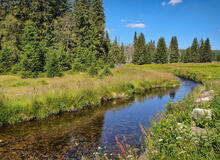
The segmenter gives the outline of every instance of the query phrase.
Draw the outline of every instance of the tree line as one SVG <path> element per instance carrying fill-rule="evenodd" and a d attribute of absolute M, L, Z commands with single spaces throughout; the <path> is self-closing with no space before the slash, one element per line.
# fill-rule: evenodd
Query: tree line
<path fill-rule="evenodd" d="M 194 38 L 193 42 L 191 46 L 185 50 L 180 51 L 179 47 L 178 46 L 178 41 L 176 36 L 173 36 L 170 42 L 170 44 L 168 48 L 165 41 L 163 37 L 158 40 L 157 46 L 155 46 L 155 42 L 153 41 L 148 42 L 150 43 L 146 43 L 144 34 L 142 32 L 138 37 L 136 31 L 135 33 L 133 46 L 134 50 L 132 58 L 132 63 L 140 65 L 145 64 L 149 64 L 154 63 L 159 64 L 172 63 L 176 63 L 180 62 L 185 63 L 200 63 L 211 62 L 213 58 L 213 54 L 211 50 L 211 47 L 209 38 L 208 38 L 204 41 L 202 38 L 199 44 L 197 38 Z"/>
<path fill-rule="evenodd" d="M 116 64 L 121 63 L 125 63 L 124 46 L 119 44 L 116 37 L 114 43 L 111 42 L 107 31 L 105 31 L 105 15 L 103 5 L 103 0 L 74 0 L 72 3 L 67 0 L 33 0 L 29 1 L 13 0 L 2 0 L 0 3 L 0 73 L 4 74 L 9 72 L 21 74 L 21 76 L 25 78 L 30 77 L 37 77 L 42 74 L 45 74 L 49 77 L 60 76 L 62 71 L 67 71 L 71 70 L 75 72 L 80 71 L 88 72 L 92 74 L 97 74 L 97 71 L 103 69 L 107 66 L 112 67 Z"/>

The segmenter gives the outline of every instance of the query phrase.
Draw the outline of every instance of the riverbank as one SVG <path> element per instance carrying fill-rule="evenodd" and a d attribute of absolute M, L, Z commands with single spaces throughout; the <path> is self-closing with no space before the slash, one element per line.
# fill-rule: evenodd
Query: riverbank
<path fill-rule="evenodd" d="M 75 74 L 65 73 L 63 77 L 50 79 L 49 78 L 27 79 L 22 79 L 17 76 L 12 75 L 0 76 L 0 126 L 8 124 L 14 124 L 19 122 L 32 120 L 35 119 L 42 119 L 54 114 L 67 111 L 78 111 L 90 107 L 94 107 L 102 104 L 103 103 L 117 99 L 124 100 L 130 99 L 136 93 L 142 93 L 155 88 L 173 88 L 180 85 L 179 79 L 174 76 L 170 73 L 169 74 L 153 70 L 149 70 L 138 68 L 125 66 L 113 69 L 112 70 L 113 76 L 109 76 L 102 78 L 88 76 L 86 73 L 79 73 Z"/>
<path fill-rule="evenodd" d="M 148 129 L 141 128 L 146 135 L 146 153 L 139 158 L 144 160 L 151 159 L 197 159 L 202 160 L 211 159 L 215 160 L 220 158 L 219 147 L 220 149 L 220 122 L 220 72 L 220 63 L 216 64 L 180 64 L 158 65 L 149 65 L 137 66 L 135 67 L 142 68 L 160 70 L 162 71 L 171 72 L 179 76 L 199 82 L 201 82 L 205 85 L 196 90 L 192 96 L 186 96 L 182 102 L 170 103 L 166 106 L 166 113 L 157 118 L 152 124 L 149 132 L 144 132 Z M 207 111 L 204 115 L 199 118 L 195 118 L 193 114 L 196 110 Z M 195 114 L 201 114 L 200 112 Z"/>

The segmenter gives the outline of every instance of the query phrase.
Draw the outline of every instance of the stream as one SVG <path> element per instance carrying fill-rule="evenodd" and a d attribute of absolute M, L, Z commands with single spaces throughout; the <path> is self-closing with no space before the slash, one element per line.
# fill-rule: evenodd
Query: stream
<path fill-rule="evenodd" d="M 134 148 L 138 148 L 140 152 L 144 150 L 144 137 L 139 126 L 140 122 L 144 127 L 150 127 L 152 119 L 159 113 L 163 113 L 165 110 L 165 105 L 170 101 L 174 101 L 174 102 L 182 100 L 185 96 L 192 93 L 199 84 L 189 80 L 181 79 L 182 84 L 179 88 L 171 89 L 156 89 L 142 95 L 137 95 L 132 99 L 126 102 L 113 102 L 109 104 L 92 109 L 79 112 L 67 112 L 42 120 L 26 122 L 0 128 L 0 159 L 17 159 L 15 160 L 24 159 L 68 159 L 79 160 L 82 156 L 86 156 L 92 159 L 98 150 L 107 153 L 108 157 L 112 158 L 116 157 L 119 150 L 115 140 L 116 135 L 122 144 L 128 144 Z"/>

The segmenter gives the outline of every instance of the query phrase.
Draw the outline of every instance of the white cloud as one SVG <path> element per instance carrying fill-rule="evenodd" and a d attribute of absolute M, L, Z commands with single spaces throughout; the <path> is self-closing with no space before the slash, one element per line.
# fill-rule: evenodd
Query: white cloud
<path fill-rule="evenodd" d="M 170 5 L 174 6 L 180 3 L 182 3 L 182 0 L 170 0 L 169 3 Z"/>
<path fill-rule="evenodd" d="M 141 23 L 137 23 L 135 24 L 127 24 L 126 26 L 129 28 L 139 28 L 143 29 L 147 26 L 145 24 Z"/>
<path fill-rule="evenodd" d="M 127 21 L 124 19 L 119 20 L 122 22 L 120 23 L 125 23 Z"/>
<path fill-rule="evenodd" d="M 166 6 L 167 4 L 165 1 L 161 3 L 162 6 Z"/>

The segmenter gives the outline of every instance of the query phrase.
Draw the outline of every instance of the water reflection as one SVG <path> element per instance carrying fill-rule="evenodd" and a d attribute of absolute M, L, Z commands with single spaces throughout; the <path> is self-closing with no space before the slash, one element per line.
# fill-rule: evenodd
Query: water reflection
<path fill-rule="evenodd" d="M 126 136 L 126 142 L 134 147 L 140 147 L 140 143 L 143 143 L 143 139 L 141 131 L 139 127 L 139 122 L 146 126 L 150 126 L 150 119 L 159 111 L 164 112 L 164 105 L 170 100 L 181 100 L 186 94 L 191 93 L 197 84 L 191 81 L 187 81 L 183 80 L 183 85 L 179 88 L 169 90 L 163 89 L 152 90 L 146 95 L 139 95 L 127 102 L 113 102 L 105 106 L 94 109 L 86 110 L 82 112 L 72 113 L 63 113 L 57 116 L 50 117 L 45 120 L 27 122 L 13 126 L 7 126 L 0 129 L 0 140 L 3 140 L 0 144 L 0 159 L 80 159 L 83 155 L 93 158 L 93 153 L 97 151 L 98 146 L 105 148 L 105 152 L 109 153 L 118 151 L 114 138 L 114 136 L 118 136 L 121 142 Z"/>

